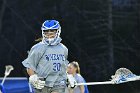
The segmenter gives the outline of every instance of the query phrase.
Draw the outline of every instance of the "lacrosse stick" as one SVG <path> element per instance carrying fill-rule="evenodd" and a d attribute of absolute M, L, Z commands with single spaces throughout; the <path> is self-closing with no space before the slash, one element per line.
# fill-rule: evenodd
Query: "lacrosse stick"
<path fill-rule="evenodd" d="M 8 66 L 4 66 L 6 67 L 5 74 L 5 75 L 2 81 L 1 85 L 3 85 L 7 76 L 9 75 L 12 70 L 14 70 L 13 66 L 9 65 L 6 65 Z"/>
<path fill-rule="evenodd" d="M 83 83 L 79 83 L 75 84 L 76 86 L 83 85 L 99 85 L 112 84 L 119 84 L 128 82 L 133 81 L 140 80 L 140 76 L 138 76 L 132 73 L 129 69 L 124 68 L 120 68 L 116 71 L 115 75 L 111 76 L 112 79 L 110 81 L 98 82 L 93 82 Z"/>

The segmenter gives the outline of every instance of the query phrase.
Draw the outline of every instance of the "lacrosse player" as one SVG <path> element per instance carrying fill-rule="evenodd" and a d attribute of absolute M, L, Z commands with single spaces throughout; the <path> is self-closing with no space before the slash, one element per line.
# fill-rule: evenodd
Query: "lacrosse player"
<path fill-rule="evenodd" d="M 80 75 L 80 68 L 78 62 L 72 61 L 74 62 L 69 63 L 68 65 L 67 72 L 68 74 L 72 74 L 76 81 L 76 83 L 85 83 L 85 82 L 84 78 Z M 81 85 L 82 86 L 78 86 L 72 89 L 69 89 L 69 92 L 72 93 L 89 93 L 88 90 L 87 86 Z"/>
<path fill-rule="evenodd" d="M 66 74 L 66 70 L 68 63 L 67 57 L 68 55 L 68 51 L 67 47 L 60 43 L 62 39 L 60 38 L 61 28 L 61 27 L 58 21 L 54 20 L 46 20 L 42 25 L 41 29 L 42 31 L 42 37 L 43 37 L 42 41 L 33 46 L 30 51 L 27 58 L 21 63 L 27 68 L 27 72 L 29 75 L 29 82 L 35 89 L 35 93 L 65 93 L 66 83 L 67 76 Z"/>

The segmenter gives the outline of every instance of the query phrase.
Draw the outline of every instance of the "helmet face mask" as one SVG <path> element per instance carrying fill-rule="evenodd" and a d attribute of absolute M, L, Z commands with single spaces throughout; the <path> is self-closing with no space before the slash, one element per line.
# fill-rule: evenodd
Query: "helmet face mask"
<path fill-rule="evenodd" d="M 42 29 L 41 27 L 42 31 L 43 41 L 44 39 L 46 43 L 47 42 L 49 44 L 53 43 L 55 40 L 59 38 L 61 32 L 61 28 L 59 22 L 55 20 L 46 20 L 42 25 Z"/>
<path fill-rule="evenodd" d="M 45 30 L 43 31 L 44 33 L 44 37 L 49 39 L 54 38 L 55 38 L 57 30 Z"/>

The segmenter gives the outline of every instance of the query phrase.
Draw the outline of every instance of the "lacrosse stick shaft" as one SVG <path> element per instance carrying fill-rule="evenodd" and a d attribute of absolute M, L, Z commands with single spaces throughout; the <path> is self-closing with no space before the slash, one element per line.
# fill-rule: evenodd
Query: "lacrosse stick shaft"
<path fill-rule="evenodd" d="M 93 82 L 83 83 L 79 83 L 75 84 L 78 86 L 83 85 L 104 85 L 111 84 L 115 84 L 111 81 L 106 81 L 104 82 Z"/>
<path fill-rule="evenodd" d="M 140 76 L 137 76 L 134 74 L 128 69 L 124 68 L 121 68 L 117 70 L 114 76 L 115 76 L 115 78 L 111 78 L 113 79 L 111 81 L 97 82 L 93 82 L 83 83 L 79 83 L 75 84 L 76 86 L 85 85 L 102 85 L 113 84 L 117 84 L 126 83 L 127 82 L 140 80 Z M 119 79 L 121 78 L 116 78 L 117 75 L 118 76 L 127 76 L 129 74 L 134 75 L 134 77 L 128 77 L 130 78 L 124 77 L 124 80 Z"/>
<path fill-rule="evenodd" d="M 8 75 L 5 75 L 2 81 L 1 85 L 3 85 L 7 76 Z"/>
<path fill-rule="evenodd" d="M 117 84 L 115 83 L 111 81 L 106 81 L 104 82 L 94 82 L 82 83 L 77 83 L 76 86 L 85 85 L 102 85 L 113 84 Z M 140 76 L 135 76 L 137 77 L 130 78 L 125 81 L 122 81 L 119 83 L 118 84 L 122 83 L 126 83 L 127 82 L 140 80 Z"/>

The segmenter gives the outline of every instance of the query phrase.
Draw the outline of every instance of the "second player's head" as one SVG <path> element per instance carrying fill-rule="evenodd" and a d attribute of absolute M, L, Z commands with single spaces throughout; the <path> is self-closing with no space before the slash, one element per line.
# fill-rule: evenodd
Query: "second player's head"
<path fill-rule="evenodd" d="M 80 68 L 78 62 L 74 61 L 70 63 L 69 62 L 67 70 L 68 74 L 76 74 L 76 73 L 80 74 Z"/>
<path fill-rule="evenodd" d="M 59 38 L 61 31 L 61 27 L 58 21 L 54 20 L 46 20 L 42 25 L 41 29 L 42 31 L 43 41 L 44 39 L 46 43 L 47 42 L 49 44 L 53 43 L 53 42 Z"/>

